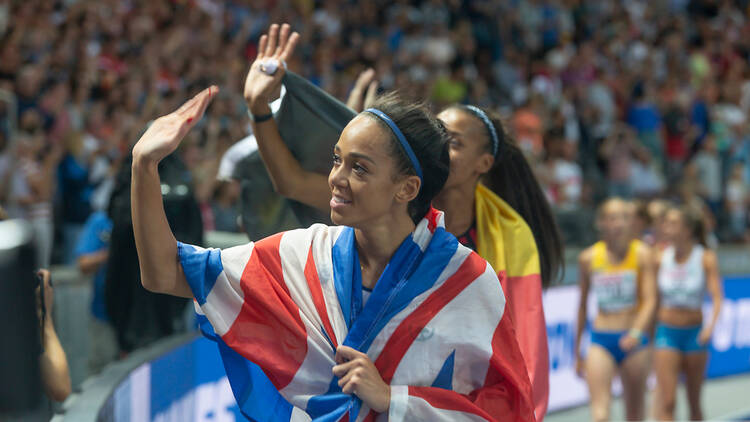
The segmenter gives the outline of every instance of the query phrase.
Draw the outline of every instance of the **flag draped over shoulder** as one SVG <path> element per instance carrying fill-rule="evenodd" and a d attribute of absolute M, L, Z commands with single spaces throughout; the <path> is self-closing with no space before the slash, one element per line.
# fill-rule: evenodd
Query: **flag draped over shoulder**
<path fill-rule="evenodd" d="M 363 305 L 361 275 L 353 228 L 319 225 L 274 235 L 258 242 L 222 250 L 200 248 L 178 243 L 179 258 L 196 301 L 196 310 L 214 329 L 205 332 L 219 344 L 232 389 L 243 412 L 253 420 L 336 421 L 410 420 L 449 421 L 462 420 L 525 421 L 534 420 L 530 385 L 498 276 L 489 264 L 445 231 L 442 212 L 432 210 L 398 248 L 367 300 Z M 369 355 L 385 382 L 391 385 L 391 399 L 388 415 L 376 415 L 355 396 L 342 393 L 332 372 L 336 347 L 342 343 Z"/>
<path fill-rule="evenodd" d="M 497 273 L 507 298 L 507 307 L 513 319 L 516 331 L 519 335 L 517 339 L 531 380 L 535 410 L 538 422 L 542 420 L 547 410 L 549 391 L 549 360 L 546 327 L 542 305 L 542 287 L 538 252 L 533 234 L 525 221 L 514 209 L 481 183 L 476 187 L 475 200 L 477 235 L 477 252 L 490 263 Z"/>

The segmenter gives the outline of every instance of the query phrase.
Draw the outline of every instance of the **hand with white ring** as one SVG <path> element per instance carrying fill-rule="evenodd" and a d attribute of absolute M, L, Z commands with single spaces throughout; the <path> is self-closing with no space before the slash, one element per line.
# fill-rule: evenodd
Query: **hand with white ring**
<path fill-rule="evenodd" d="M 273 60 L 268 60 L 260 64 L 260 70 L 264 73 L 270 76 L 273 76 L 279 67 L 277 61 Z M 285 70 L 288 68 L 285 61 L 280 62 Z"/>
<path fill-rule="evenodd" d="M 289 24 L 283 24 L 280 29 L 278 24 L 272 24 L 267 34 L 261 36 L 258 47 L 258 54 L 247 75 L 244 88 L 244 97 L 250 110 L 254 114 L 265 114 L 268 109 L 268 103 L 272 100 L 273 93 L 278 91 L 286 69 L 286 61 L 293 53 L 299 38 L 299 34 L 295 32 L 290 34 L 290 28 Z"/>

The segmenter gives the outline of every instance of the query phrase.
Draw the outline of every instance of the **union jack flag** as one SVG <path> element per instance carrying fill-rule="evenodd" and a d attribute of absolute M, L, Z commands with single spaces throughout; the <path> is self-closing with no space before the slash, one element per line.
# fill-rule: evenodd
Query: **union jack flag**
<path fill-rule="evenodd" d="M 217 341 L 237 403 L 248 418 L 261 421 L 455 421 L 459 420 L 534 421 L 534 407 L 529 379 L 497 273 L 483 258 L 457 242 L 456 238 L 445 231 L 442 211 L 431 210 L 399 247 L 364 304 L 358 255 L 353 228 L 319 225 L 281 233 L 251 244 L 220 250 L 178 244 L 179 259 L 195 298 L 196 311 L 204 322 L 205 334 Z M 377 415 L 355 396 L 342 393 L 332 372 L 336 347 L 342 343 L 367 354 L 391 389 L 389 413 Z"/>

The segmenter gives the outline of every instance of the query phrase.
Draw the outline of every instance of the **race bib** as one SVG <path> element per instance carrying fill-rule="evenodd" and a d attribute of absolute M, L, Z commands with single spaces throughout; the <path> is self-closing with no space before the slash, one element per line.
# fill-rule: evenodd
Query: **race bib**
<path fill-rule="evenodd" d="M 637 290 L 636 275 L 632 270 L 618 273 L 595 273 L 592 278 L 593 290 L 597 300 L 599 310 L 603 312 L 615 312 L 635 306 L 637 298 Z"/>
<path fill-rule="evenodd" d="M 704 285 L 703 278 L 696 274 L 692 274 L 684 268 L 671 268 L 660 271 L 659 286 L 663 304 L 668 306 L 700 309 L 704 294 Z"/>

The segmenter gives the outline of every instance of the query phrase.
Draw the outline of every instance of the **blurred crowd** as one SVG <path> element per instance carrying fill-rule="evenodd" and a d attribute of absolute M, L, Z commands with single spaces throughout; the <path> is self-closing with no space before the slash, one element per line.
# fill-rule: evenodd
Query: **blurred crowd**
<path fill-rule="evenodd" d="M 750 161 L 750 28 L 748 0 L 504 0 L 349 1 L 345 0 L 0 0 L 0 210 L 9 216 L 29 219 L 37 235 L 42 265 L 72 261 L 84 224 L 95 212 L 106 212 L 117 172 L 149 120 L 170 111 L 197 90 L 213 83 L 223 87 L 207 116 L 180 147 L 179 154 L 189 170 L 206 230 L 239 231 L 237 185 L 216 177 L 221 155 L 250 132 L 241 89 L 260 34 L 272 22 L 289 22 L 301 35 L 300 48 L 288 66 L 338 98 L 345 99 L 358 75 L 367 68 L 374 69 L 381 90 L 398 89 L 439 107 L 458 102 L 496 108 L 506 116 L 508 128 L 528 155 L 560 219 L 568 243 L 583 243 L 582 232 L 591 231 L 589 212 L 606 196 L 679 199 L 702 208 L 722 242 L 746 239 Z"/>

